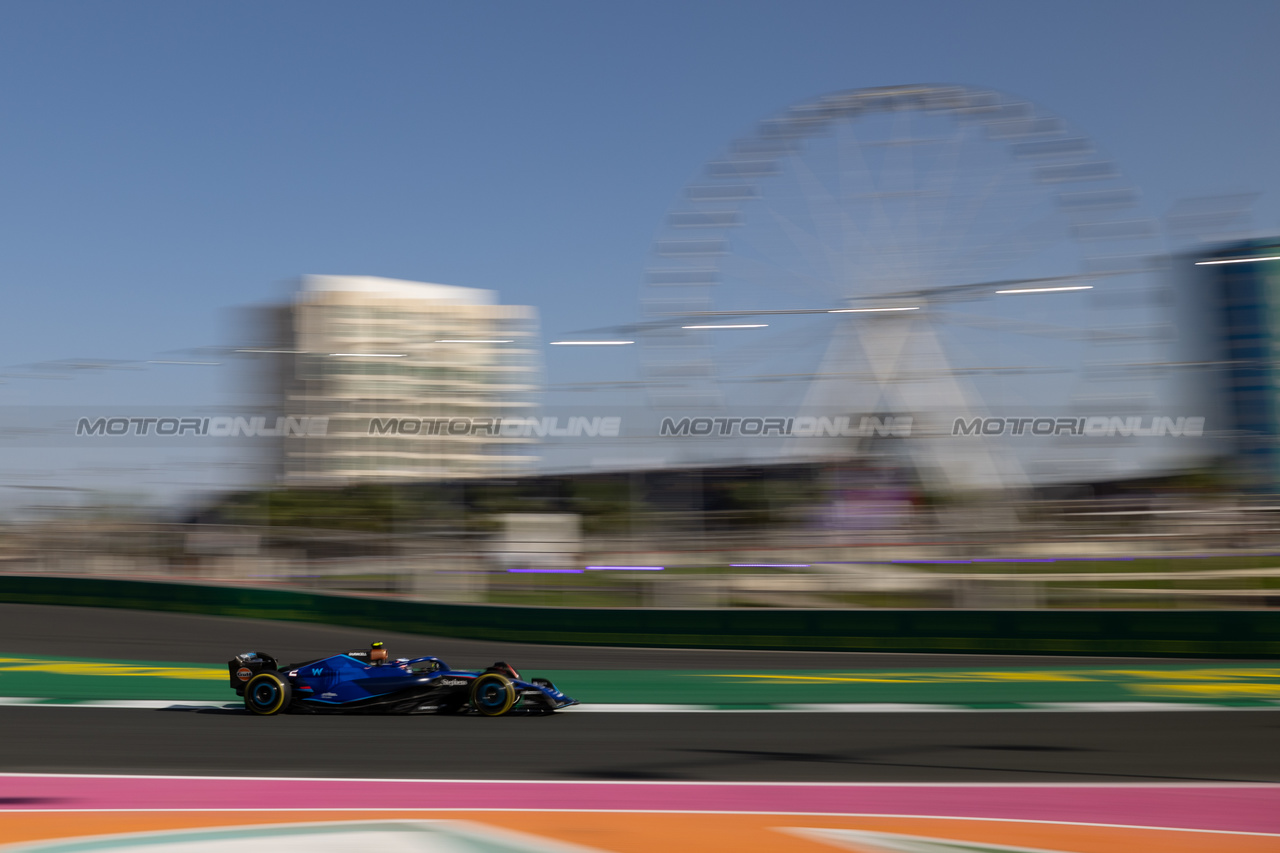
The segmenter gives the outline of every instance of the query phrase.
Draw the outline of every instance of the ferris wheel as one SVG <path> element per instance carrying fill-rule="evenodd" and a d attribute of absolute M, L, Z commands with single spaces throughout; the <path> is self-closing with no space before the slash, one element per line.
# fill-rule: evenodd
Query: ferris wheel
<path fill-rule="evenodd" d="M 839 92 L 791 107 L 732 143 L 688 184 L 658 231 L 642 288 L 641 359 L 651 404 L 664 414 L 767 405 L 813 410 L 915 415 L 914 464 L 934 470 L 956 485 L 1006 485 L 1067 472 L 1081 457 L 1067 441 L 1042 446 L 1034 463 L 947 435 L 947 417 L 1012 412 L 1135 412 L 1158 402 L 1162 379 L 1149 368 L 1165 362 L 1170 338 L 1168 295 L 1159 282 L 1160 244 L 1156 224 L 1138 214 L 1138 193 L 1091 140 L 1031 102 L 999 93 L 960 86 L 905 86 Z M 790 452 L 813 453 L 813 447 L 791 441 Z"/>

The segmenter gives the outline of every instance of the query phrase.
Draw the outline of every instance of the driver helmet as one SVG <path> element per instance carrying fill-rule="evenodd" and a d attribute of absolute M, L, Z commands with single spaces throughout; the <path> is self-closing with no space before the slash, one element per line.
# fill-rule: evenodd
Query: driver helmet
<path fill-rule="evenodd" d="M 388 659 L 388 653 L 382 641 L 371 643 L 371 650 L 369 654 L 370 663 L 377 665 L 383 664 Z"/>

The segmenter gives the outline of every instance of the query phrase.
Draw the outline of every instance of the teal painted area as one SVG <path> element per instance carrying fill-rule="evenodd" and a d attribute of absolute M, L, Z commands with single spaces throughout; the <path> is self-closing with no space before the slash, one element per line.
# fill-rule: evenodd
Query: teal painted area
<path fill-rule="evenodd" d="M 699 672 L 677 671 L 562 671 L 537 673 L 553 680 L 559 688 L 585 703 L 647 703 L 734 706 L 824 703 L 911 703 L 997 706 L 1004 704 L 1051 702 L 1111 702 L 1115 701 L 1240 702 L 1280 700 L 1280 668 L 1263 666 L 1198 668 L 1183 666 L 1149 666 L 1138 669 L 1077 668 L 976 670 L 954 669 L 881 671 Z"/>
<path fill-rule="evenodd" d="M 1280 610 L 1200 611 L 1049 610 L 1029 611 L 770 609 L 665 609 L 553 608 L 446 604 L 387 598 L 328 595 L 303 591 L 88 578 L 0 575 L 0 602 L 115 607 L 310 622 L 442 636 L 516 642 L 665 647 L 1126 656 L 1280 658 Z"/>
<path fill-rule="evenodd" d="M 220 685 L 206 681 L 142 677 L 135 678 L 76 676 L 61 676 L 42 673 L 18 674 L 0 672 L 0 696 L 77 700 L 169 700 L 238 702 L 240 698 L 224 682 Z"/>

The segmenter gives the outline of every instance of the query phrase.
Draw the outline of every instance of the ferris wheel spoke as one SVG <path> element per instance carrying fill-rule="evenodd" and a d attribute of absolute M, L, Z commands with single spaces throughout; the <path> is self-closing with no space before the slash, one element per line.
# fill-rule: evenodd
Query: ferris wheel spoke
<path fill-rule="evenodd" d="M 838 291 L 832 281 L 791 269 L 760 259 L 735 255 L 723 262 L 726 278 L 739 278 L 751 281 L 768 288 L 786 288 L 807 295 L 816 289 L 836 295 Z"/>
<path fill-rule="evenodd" d="M 837 199 L 817 177 L 809 165 L 803 161 L 797 161 L 793 166 L 801 194 L 819 231 L 826 225 L 826 236 L 818 235 L 828 245 L 837 247 L 839 262 L 833 281 L 847 281 L 847 271 L 851 264 L 849 240 L 857 242 L 856 252 L 858 256 L 870 256 L 873 247 L 864 232 L 839 204 Z M 844 295 L 837 290 L 832 296 L 836 298 Z"/>
<path fill-rule="evenodd" d="M 976 314 L 958 311 L 935 311 L 935 315 L 950 322 L 975 328 L 1041 337 L 1058 338 L 1064 340 L 1077 341 L 1088 340 L 1090 333 L 1090 329 L 1047 323 L 1042 323 Z"/>
<path fill-rule="evenodd" d="M 815 333 L 812 327 L 800 327 L 777 332 L 772 335 L 733 347 L 727 347 L 724 352 L 724 364 L 738 367 L 756 365 L 775 357 L 781 353 L 792 356 L 798 347 L 802 349 L 815 348 L 825 343 L 825 335 Z M 726 369 L 722 375 L 726 380 L 735 378 L 733 369 Z"/>
<path fill-rule="evenodd" d="M 819 260 L 826 267 L 827 275 L 818 279 L 830 282 L 837 280 L 841 264 L 833 258 L 827 245 L 818 237 L 806 231 L 785 215 L 771 208 L 769 213 L 773 221 L 794 247 L 804 256 L 810 260 L 812 266 L 817 268 Z M 828 289 L 832 297 L 837 296 L 838 290 L 834 285 Z"/>
<path fill-rule="evenodd" d="M 968 237 L 975 224 L 980 221 L 980 215 L 986 206 L 1007 183 L 1010 179 L 1010 171 L 1002 171 L 987 180 L 980 192 L 975 194 L 972 200 L 956 218 L 953 238 L 942 246 L 941 250 L 944 255 L 951 255 L 958 251 Z"/>
<path fill-rule="evenodd" d="M 936 171 L 941 172 L 945 179 L 938 191 L 939 196 L 934 208 L 936 215 L 936 223 L 929 230 L 928 244 L 932 245 L 938 242 L 946 222 L 946 212 L 954 195 L 956 182 L 960 171 L 959 167 L 961 155 L 965 149 L 963 142 L 968 132 L 964 126 L 958 123 L 946 142 L 946 150 L 938 157 L 942 167 Z M 942 256 L 937 252 L 930 252 L 926 254 L 930 261 L 930 272 L 936 274 Z M 928 277 L 933 280 L 934 275 Z"/>
<path fill-rule="evenodd" d="M 1021 224 L 1013 231 L 998 236 L 958 256 L 954 260 L 956 270 L 973 270 L 969 275 L 974 278 L 993 274 L 998 270 L 1007 268 L 1011 264 L 1032 257 L 1054 243 L 1060 236 L 1062 229 L 1061 217 L 1055 213 L 1033 221 Z M 974 266 L 965 265 L 968 260 L 979 261 Z"/>
<path fill-rule="evenodd" d="M 849 127 L 845 127 L 837 134 L 837 167 L 842 178 L 851 175 L 865 175 L 869 178 L 865 195 L 871 199 L 872 228 L 878 238 L 883 239 L 887 242 L 889 251 L 873 257 L 887 261 L 891 258 L 903 273 L 901 258 L 905 249 L 893 230 L 891 220 L 885 207 L 882 189 L 871 177 L 873 173 L 867 160 L 864 147 L 857 134 Z M 851 147 L 857 154 L 856 169 L 845 165 L 845 154 Z M 847 192 L 844 201 L 853 196 L 853 192 Z"/>
<path fill-rule="evenodd" d="M 913 271 L 912 276 L 916 281 L 923 281 L 923 256 L 919 217 L 919 206 L 923 190 L 918 184 L 919 178 L 917 171 L 916 155 L 923 146 L 909 143 L 916 138 L 913 132 L 915 114 L 915 110 L 903 110 L 902 115 L 906 130 L 905 139 L 909 142 L 902 146 L 903 150 L 902 158 L 906 164 L 906 186 L 911 234 L 910 245 L 915 249 L 910 253 L 908 262 Z"/>

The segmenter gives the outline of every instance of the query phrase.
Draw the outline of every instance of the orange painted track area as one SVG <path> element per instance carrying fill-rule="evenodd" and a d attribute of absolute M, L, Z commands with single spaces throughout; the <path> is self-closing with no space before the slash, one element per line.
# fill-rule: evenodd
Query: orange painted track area
<path fill-rule="evenodd" d="M 1280 836 L 1202 831 L 977 819 L 766 814 L 697 814 L 553 811 L 412 811 L 328 812 L 158 812 L 136 811 L 96 812 L 0 812 L 0 838 L 7 844 L 166 831 L 290 824 L 347 823 L 352 821 L 395 820 L 459 821 L 464 825 L 516 832 L 535 849 L 552 841 L 610 853 L 703 853 L 716 850 L 827 853 L 839 849 L 879 853 L 919 845 L 964 843 L 1070 853 L 1275 853 L 1280 850 Z M 901 846 L 881 847 L 876 840 L 886 840 L 891 844 Z"/>

